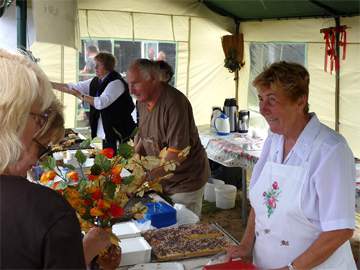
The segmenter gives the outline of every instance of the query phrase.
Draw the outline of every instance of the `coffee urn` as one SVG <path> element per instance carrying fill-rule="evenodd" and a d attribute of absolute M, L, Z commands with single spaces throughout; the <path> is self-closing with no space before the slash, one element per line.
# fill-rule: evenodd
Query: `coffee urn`
<path fill-rule="evenodd" d="M 249 128 L 249 124 L 250 112 L 249 110 L 241 110 L 240 109 L 239 114 L 238 131 L 241 133 L 247 133 Z"/>
<path fill-rule="evenodd" d="M 237 131 L 238 127 L 237 128 L 238 122 L 238 111 L 237 113 L 238 107 L 235 98 L 227 98 L 229 99 L 225 99 L 224 106 L 224 113 L 229 117 L 230 127 L 230 132 L 234 132 Z"/>

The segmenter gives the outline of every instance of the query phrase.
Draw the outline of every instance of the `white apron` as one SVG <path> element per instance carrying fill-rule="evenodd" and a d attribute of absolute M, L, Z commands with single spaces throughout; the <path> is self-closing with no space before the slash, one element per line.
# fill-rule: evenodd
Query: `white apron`
<path fill-rule="evenodd" d="M 256 266 L 265 269 L 284 267 L 294 260 L 308 248 L 317 238 L 321 231 L 306 218 L 301 208 L 301 195 L 304 182 L 309 180 L 309 156 L 318 149 L 312 149 L 302 166 L 295 166 L 287 165 L 271 162 L 266 163 L 257 181 L 250 191 L 249 197 L 255 212 L 255 234 L 256 238 L 254 250 L 254 262 Z M 352 254 L 349 241 L 346 241 L 343 245 L 336 250 L 327 260 L 313 269 L 322 269 L 351 270 L 356 269 L 355 263 Z M 319 134 L 314 144 L 319 146 L 324 134 Z"/>

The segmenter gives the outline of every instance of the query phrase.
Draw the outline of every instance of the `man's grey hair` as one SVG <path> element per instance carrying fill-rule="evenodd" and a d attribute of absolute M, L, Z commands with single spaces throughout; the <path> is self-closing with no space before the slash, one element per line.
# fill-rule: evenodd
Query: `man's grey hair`
<path fill-rule="evenodd" d="M 159 74 L 160 70 L 158 65 L 153 61 L 148 59 L 142 58 L 136 60 L 131 64 L 129 69 L 131 69 L 138 68 L 144 80 L 149 80 L 150 78 L 159 79 Z"/>

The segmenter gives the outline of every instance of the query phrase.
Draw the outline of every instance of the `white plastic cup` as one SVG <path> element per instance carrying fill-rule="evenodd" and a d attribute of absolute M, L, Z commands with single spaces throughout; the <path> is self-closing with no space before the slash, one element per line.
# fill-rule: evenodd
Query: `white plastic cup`
<path fill-rule="evenodd" d="M 53 158 L 56 160 L 63 160 L 64 158 L 64 152 L 58 151 L 60 152 L 54 152 L 53 154 Z"/>
<path fill-rule="evenodd" d="M 215 202 L 216 201 L 215 192 L 215 187 L 220 185 L 224 185 L 225 184 L 224 181 L 218 179 L 210 178 L 209 177 L 208 181 L 205 186 L 204 195 L 204 199 L 207 201 L 211 202 Z"/>
<path fill-rule="evenodd" d="M 226 185 L 220 185 L 215 187 L 216 206 L 217 208 L 226 209 L 230 209 L 235 207 L 235 203 L 237 190 L 236 186 L 230 185 L 224 184 Z"/>

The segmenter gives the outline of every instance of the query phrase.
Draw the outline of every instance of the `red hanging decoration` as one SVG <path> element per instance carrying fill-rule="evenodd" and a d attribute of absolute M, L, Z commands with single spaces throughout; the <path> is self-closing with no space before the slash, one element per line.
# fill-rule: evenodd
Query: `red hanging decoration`
<path fill-rule="evenodd" d="M 338 54 L 337 56 L 336 47 L 336 33 L 340 34 L 339 35 L 339 46 L 343 48 L 342 55 L 342 60 L 345 60 L 346 54 L 346 46 L 347 42 L 346 29 L 349 28 L 345 25 L 341 25 L 343 26 L 326 28 L 320 30 L 320 32 L 324 34 L 325 46 L 325 54 L 324 67 L 324 71 L 327 72 L 328 66 L 328 61 L 330 61 L 330 72 L 331 74 L 334 69 L 335 66 L 335 71 L 338 71 L 340 66 L 340 59 Z"/>

